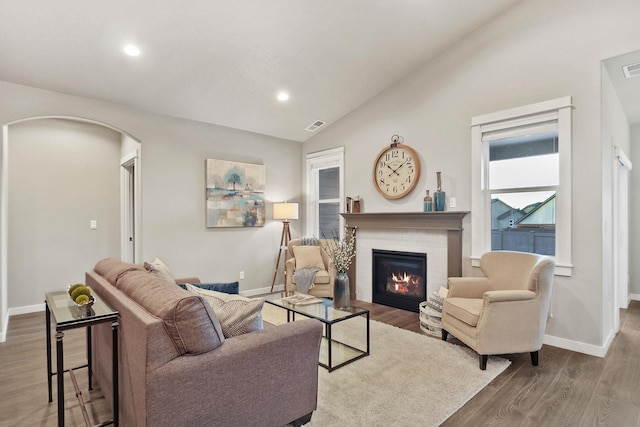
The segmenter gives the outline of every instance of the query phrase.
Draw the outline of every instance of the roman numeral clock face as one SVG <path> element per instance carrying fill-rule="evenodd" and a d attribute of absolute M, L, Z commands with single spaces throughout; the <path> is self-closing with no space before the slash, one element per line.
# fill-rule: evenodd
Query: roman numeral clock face
<path fill-rule="evenodd" d="M 374 174 L 373 178 L 375 187 L 384 198 L 393 199 L 402 198 L 410 193 L 418 182 L 420 175 L 420 160 L 414 150 L 405 145 L 397 144 L 386 148 L 381 151 L 376 160 L 374 167 Z"/>

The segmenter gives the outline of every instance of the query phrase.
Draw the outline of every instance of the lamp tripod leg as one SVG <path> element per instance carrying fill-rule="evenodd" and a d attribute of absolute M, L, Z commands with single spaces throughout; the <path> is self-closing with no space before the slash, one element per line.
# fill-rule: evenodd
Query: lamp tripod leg
<path fill-rule="evenodd" d="M 275 267 L 275 270 L 273 278 L 270 292 L 273 292 L 278 271 L 282 252 L 282 247 L 285 240 L 285 236 L 288 229 L 288 227 L 283 227 L 279 248 L 278 251 L 278 255 Z"/>

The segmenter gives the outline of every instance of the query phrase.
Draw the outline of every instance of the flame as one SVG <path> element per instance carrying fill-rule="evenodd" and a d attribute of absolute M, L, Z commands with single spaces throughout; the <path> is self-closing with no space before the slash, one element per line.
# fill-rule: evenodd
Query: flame
<path fill-rule="evenodd" d="M 416 285 L 420 284 L 421 277 L 416 275 L 408 274 L 405 272 L 397 274 L 392 273 L 392 281 L 398 285 Z"/>

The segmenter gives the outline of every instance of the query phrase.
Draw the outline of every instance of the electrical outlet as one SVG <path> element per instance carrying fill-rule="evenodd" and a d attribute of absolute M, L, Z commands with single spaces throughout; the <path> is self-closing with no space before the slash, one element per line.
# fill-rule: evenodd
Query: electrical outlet
<path fill-rule="evenodd" d="M 449 206 L 449 207 L 454 208 L 457 206 L 456 199 L 455 197 L 450 197 Z"/>
<path fill-rule="evenodd" d="M 90 229 L 92 230 L 96 230 L 97 228 L 97 220 L 91 220 L 90 223 Z"/>
<path fill-rule="evenodd" d="M 240 271 L 239 277 L 240 279 L 241 280 L 245 279 L 245 273 L 244 271 Z"/>

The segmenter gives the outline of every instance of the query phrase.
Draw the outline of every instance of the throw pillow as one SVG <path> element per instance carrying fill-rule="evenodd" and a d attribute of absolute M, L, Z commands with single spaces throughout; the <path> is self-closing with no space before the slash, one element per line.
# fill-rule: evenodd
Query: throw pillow
<path fill-rule="evenodd" d="M 239 294 L 239 282 L 231 282 L 229 283 L 188 283 L 191 285 L 203 289 L 231 294 Z M 186 283 L 178 283 L 178 286 L 186 290 Z"/>
<path fill-rule="evenodd" d="M 175 283 L 175 277 L 171 271 L 166 264 L 156 257 L 154 261 L 150 263 L 145 261 L 144 268 L 151 273 L 172 283 Z"/>
<path fill-rule="evenodd" d="M 294 246 L 293 249 L 294 255 L 296 262 L 296 269 L 300 269 L 317 268 L 324 271 L 324 264 L 320 250 L 321 250 L 319 246 Z"/>
<path fill-rule="evenodd" d="M 209 302 L 220 323 L 224 337 L 227 338 L 263 329 L 262 308 L 265 301 L 261 299 L 252 299 L 237 295 L 232 295 L 220 292 L 199 288 L 190 284 L 186 284 L 187 290 L 191 292 L 199 295 Z"/>

